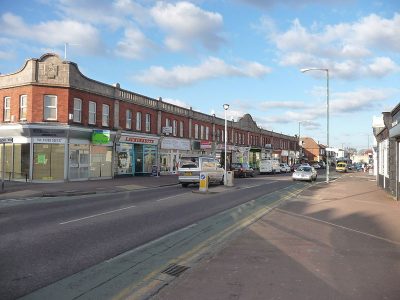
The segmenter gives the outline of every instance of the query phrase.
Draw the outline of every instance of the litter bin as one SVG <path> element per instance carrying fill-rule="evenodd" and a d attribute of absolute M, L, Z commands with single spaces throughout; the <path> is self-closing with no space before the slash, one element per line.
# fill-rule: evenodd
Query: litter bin
<path fill-rule="evenodd" d="M 234 172 L 232 171 L 227 171 L 226 185 L 229 186 L 234 186 L 233 179 L 234 181 Z"/>

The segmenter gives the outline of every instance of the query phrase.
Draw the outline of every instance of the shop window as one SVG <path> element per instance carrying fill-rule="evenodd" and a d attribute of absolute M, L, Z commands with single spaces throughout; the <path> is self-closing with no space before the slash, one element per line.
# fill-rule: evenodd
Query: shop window
<path fill-rule="evenodd" d="M 89 102 L 89 119 L 88 123 L 93 125 L 96 124 L 96 102 L 90 101 Z"/>
<path fill-rule="evenodd" d="M 14 179 L 20 179 L 25 181 L 29 177 L 30 155 L 30 144 L 5 144 L 5 180 Z M 0 148 L 0 162 L 2 162 L 3 154 L 3 145 Z M 2 175 L 2 164 L 0 164 L 0 178 Z"/>
<path fill-rule="evenodd" d="M 132 122 L 132 111 L 130 110 L 126 110 L 126 129 L 131 129 L 132 125 L 131 126 Z"/>
<path fill-rule="evenodd" d="M 141 126 L 142 120 L 141 121 L 142 116 L 141 112 L 137 112 L 136 115 L 136 130 L 140 130 L 139 131 L 141 130 Z"/>
<path fill-rule="evenodd" d="M 20 120 L 26 120 L 27 118 L 27 95 L 21 95 L 20 98 Z"/>
<path fill-rule="evenodd" d="M 151 130 L 151 115 L 147 113 L 145 117 L 145 128 L 146 132 L 150 132 Z"/>
<path fill-rule="evenodd" d="M 53 120 L 57 120 L 57 96 L 53 95 L 45 95 L 44 98 L 44 120 L 48 120 L 51 121 Z"/>
<path fill-rule="evenodd" d="M 102 109 L 102 126 L 107 127 L 109 126 L 109 105 L 103 104 Z"/>
<path fill-rule="evenodd" d="M 11 97 L 5 97 L 4 100 L 4 121 L 10 121 L 11 117 Z"/>
<path fill-rule="evenodd" d="M 65 153 L 64 148 L 65 148 L 64 144 L 34 144 L 33 153 L 34 158 L 33 173 L 33 180 L 64 180 L 64 157 Z"/>
<path fill-rule="evenodd" d="M 77 98 L 74 98 L 73 116 L 73 121 L 76 122 L 80 123 L 81 121 L 82 104 L 82 100 Z"/>

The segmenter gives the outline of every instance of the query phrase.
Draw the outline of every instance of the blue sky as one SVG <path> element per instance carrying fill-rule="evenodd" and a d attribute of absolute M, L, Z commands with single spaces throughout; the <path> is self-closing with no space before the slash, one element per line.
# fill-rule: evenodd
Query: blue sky
<path fill-rule="evenodd" d="M 250 114 L 260 127 L 290 135 L 298 134 L 300 121 L 301 136 L 307 136 L 326 144 L 326 73 L 322 71 L 299 72 L 303 68 L 328 68 L 330 73 L 330 146 L 364 148 L 372 144 L 372 117 L 394 108 L 400 101 L 399 67 L 400 51 L 400 2 L 396 0 L 379 1 L 357 0 L 316 1 L 308 0 L 225 0 L 163 1 L 141 0 L 64 0 L 10 1 L 0 0 L 0 74 L 16 72 L 28 58 L 37 58 L 47 52 L 55 52 L 64 58 L 64 44 L 69 43 L 66 59 L 75 62 L 86 76 L 110 84 L 118 82 L 122 88 L 200 111 L 223 117 L 223 103 L 231 104 L 227 116 L 236 120 L 246 113 Z"/>

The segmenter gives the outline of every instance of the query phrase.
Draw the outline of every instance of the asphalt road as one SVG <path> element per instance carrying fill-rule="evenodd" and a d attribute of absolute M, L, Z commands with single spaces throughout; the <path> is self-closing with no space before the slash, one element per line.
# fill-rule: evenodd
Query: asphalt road
<path fill-rule="evenodd" d="M 183 188 L 179 186 L 156 188 L 111 194 L 49 199 L 38 199 L 14 206 L 0 208 L 0 299 L 14 299 L 99 263 L 210 216 L 293 184 L 290 174 L 284 174 L 236 180 L 233 188 L 218 186 L 211 187 L 208 194 L 193 193 L 198 187 Z"/>

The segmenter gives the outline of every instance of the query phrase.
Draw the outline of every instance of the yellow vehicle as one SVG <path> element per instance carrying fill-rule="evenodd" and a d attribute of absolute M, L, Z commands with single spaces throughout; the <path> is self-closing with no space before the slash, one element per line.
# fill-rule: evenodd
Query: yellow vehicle
<path fill-rule="evenodd" d="M 344 172 L 344 173 L 348 172 L 348 166 L 347 164 L 343 162 L 339 162 L 338 164 L 337 162 L 336 168 L 336 172 Z"/>

